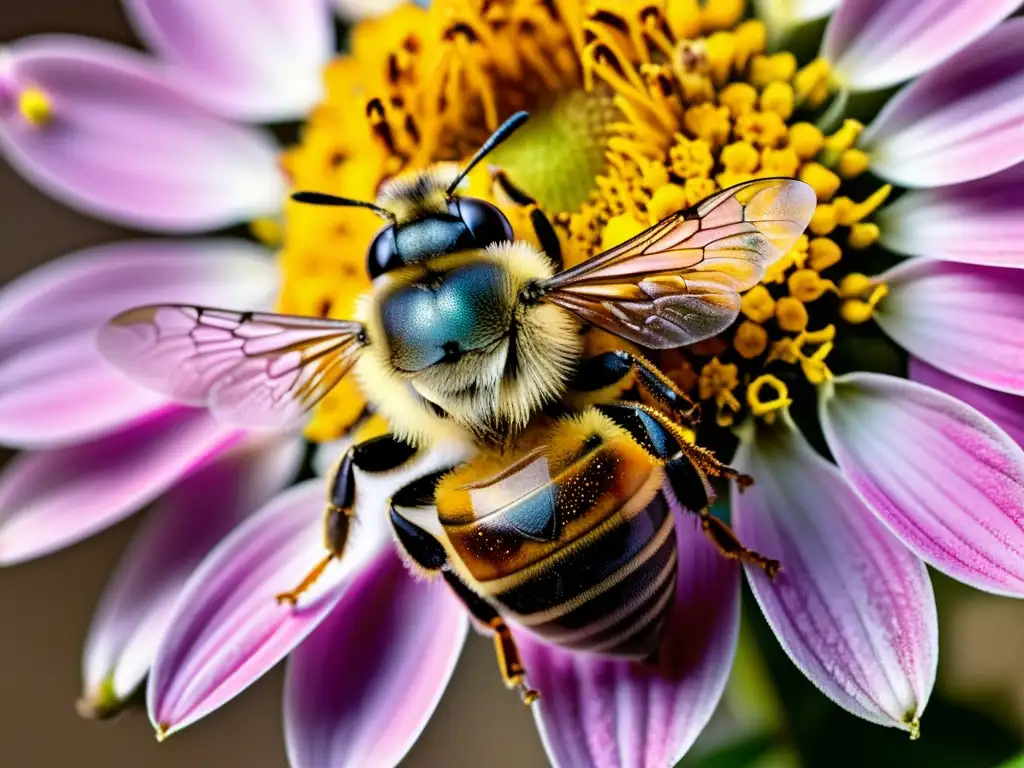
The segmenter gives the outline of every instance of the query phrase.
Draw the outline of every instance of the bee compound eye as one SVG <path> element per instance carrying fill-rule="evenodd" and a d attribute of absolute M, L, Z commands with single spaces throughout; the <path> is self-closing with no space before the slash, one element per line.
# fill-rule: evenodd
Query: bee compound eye
<path fill-rule="evenodd" d="M 386 272 L 402 266 L 404 262 L 399 253 L 393 225 L 389 225 L 381 230 L 375 237 L 368 249 L 367 256 L 367 269 L 372 280 Z"/>
<path fill-rule="evenodd" d="M 493 205 L 482 200 L 471 198 L 460 198 L 454 201 L 457 208 L 457 213 L 472 235 L 477 247 L 482 247 L 497 242 L 513 240 L 513 233 L 510 223 L 501 211 Z"/>

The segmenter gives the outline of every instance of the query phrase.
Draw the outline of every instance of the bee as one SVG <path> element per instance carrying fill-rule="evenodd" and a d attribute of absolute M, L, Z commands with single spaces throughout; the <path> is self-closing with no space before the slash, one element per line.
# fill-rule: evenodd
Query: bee
<path fill-rule="evenodd" d="M 739 314 L 741 292 L 758 283 L 770 263 L 788 251 L 810 220 L 816 198 L 809 186 L 793 179 L 757 179 L 726 189 L 573 268 L 563 269 L 559 238 L 539 206 L 498 170 L 494 176 L 513 203 L 526 206 L 542 250 L 515 239 L 507 217 L 491 203 L 456 193 L 465 176 L 528 118 L 519 112 L 498 128 L 463 169 L 444 166 L 390 180 L 372 203 L 303 191 L 293 197 L 309 204 L 368 207 L 387 221 L 367 250 L 367 267 L 373 282 L 350 321 L 174 305 L 148 306 L 125 311 L 102 328 L 98 343 L 107 357 L 136 380 L 185 403 L 208 407 L 216 417 L 247 428 L 282 427 L 297 420 L 351 371 L 374 410 L 386 418 L 392 432 L 348 447 L 330 479 L 324 525 L 326 554 L 303 581 L 277 599 L 294 605 L 330 562 L 343 555 L 358 492 L 355 470 L 384 474 L 407 466 L 432 446 L 451 441 L 472 451 L 470 460 L 421 477 L 396 492 L 387 506 L 395 538 L 410 565 L 428 574 L 441 574 L 478 623 L 492 631 L 503 681 L 533 701 L 508 623 L 512 621 L 563 647 L 640 659 L 654 655 L 676 586 L 675 518 L 694 513 L 705 532 L 726 556 L 754 563 L 773 575 L 779 564 L 744 548 L 725 524 L 709 514 L 709 475 L 748 481 L 694 443 L 685 426 L 694 405 L 644 357 L 617 349 L 584 360 L 582 333 L 592 325 L 646 348 L 674 348 L 705 340 L 726 329 Z M 602 401 L 602 393 L 628 377 L 661 406 Z"/>

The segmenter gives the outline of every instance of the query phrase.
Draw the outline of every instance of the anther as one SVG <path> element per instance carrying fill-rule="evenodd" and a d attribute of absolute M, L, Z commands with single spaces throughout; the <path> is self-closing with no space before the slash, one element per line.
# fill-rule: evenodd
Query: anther
<path fill-rule="evenodd" d="M 788 389 L 784 383 L 776 377 L 770 374 L 763 374 L 748 385 L 746 393 L 747 402 L 751 412 L 756 417 L 762 418 L 768 423 L 772 423 L 775 418 L 775 412 L 790 406 L 793 402 L 788 393 Z M 761 394 L 766 387 L 774 391 L 774 396 L 766 399 Z"/>
<path fill-rule="evenodd" d="M 53 115 L 52 103 L 46 93 L 36 87 L 30 87 L 21 91 L 18 96 L 18 109 L 23 118 L 32 126 L 38 128 L 51 122 Z"/>

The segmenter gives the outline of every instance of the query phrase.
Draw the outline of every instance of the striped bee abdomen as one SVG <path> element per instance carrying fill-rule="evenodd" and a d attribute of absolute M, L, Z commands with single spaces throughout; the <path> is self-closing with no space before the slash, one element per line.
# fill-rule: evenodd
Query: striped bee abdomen
<path fill-rule="evenodd" d="M 629 433 L 592 409 L 579 418 L 560 421 L 547 437 L 547 444 L 494 473 L 495 463 L 473 462 L 445 478 L 436 496 L 439 518 L 446 532 L 450 559 L 462 579 L 512 621 L 561 646 L 611 655 L 644 658 L 654 653 L 675 594 L 677 555 L 671 492 L 663 489 L 666 479 L 661 461 L 643 449 Z"/>

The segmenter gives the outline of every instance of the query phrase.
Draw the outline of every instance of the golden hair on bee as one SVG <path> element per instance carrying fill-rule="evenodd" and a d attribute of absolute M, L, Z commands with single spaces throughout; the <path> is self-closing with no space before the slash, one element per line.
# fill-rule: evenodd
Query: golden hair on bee
<path fill-rule="evenodd" d="M 376 199 L 376 205 L 392 214 L 399 225 L 415 220 L 439 214 L 447 214 L 450 197 L 448 190 L 461 174 L 461 168 L 453 163 L 441 163 L 424 170 L 407 172 L 391 178 L 381 186 Z"/>

